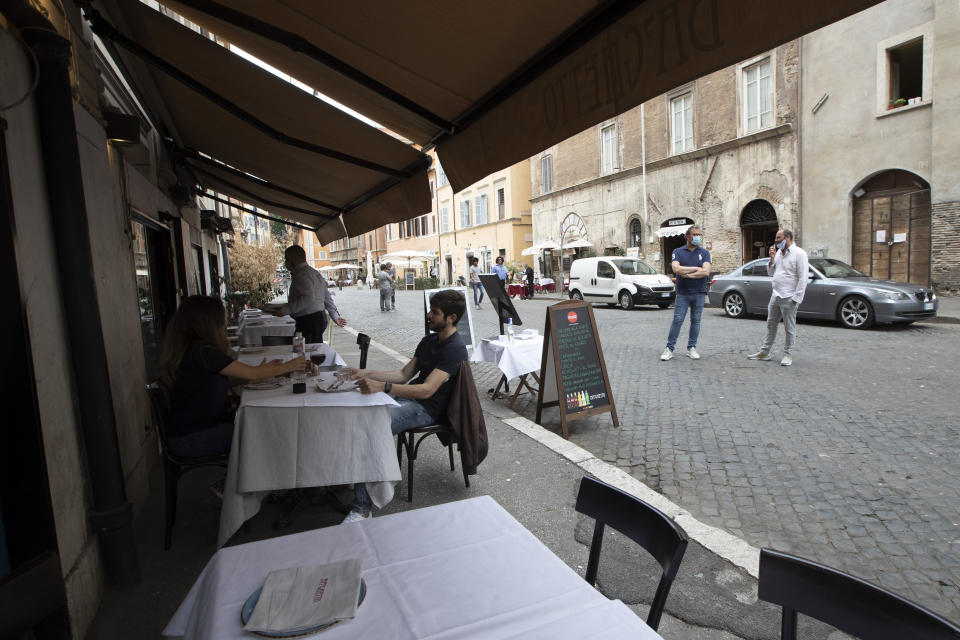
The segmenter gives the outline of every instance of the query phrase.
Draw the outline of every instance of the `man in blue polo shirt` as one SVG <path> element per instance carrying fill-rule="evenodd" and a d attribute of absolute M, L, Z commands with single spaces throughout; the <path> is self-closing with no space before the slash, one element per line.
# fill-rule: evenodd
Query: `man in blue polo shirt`
<path fill-rule="evenodd" d="M 686 244 L 674 250 L 672 254 L 672 270 L 676 277 L 676 289 L 675 310 L 667 341 L 666 347 L 660 357 L 661 362 L 671 359 L 684 320 L 689 309 L 691 318 L 687 349 L 687 355 L 693 360 L 701 358 L 696 349 L 700 328 L 701 318 L 711 270 L 710 253 L 705 249 L 701 248 L 702 234 L 698 227 L 692 226 L 685 233 Z"/>

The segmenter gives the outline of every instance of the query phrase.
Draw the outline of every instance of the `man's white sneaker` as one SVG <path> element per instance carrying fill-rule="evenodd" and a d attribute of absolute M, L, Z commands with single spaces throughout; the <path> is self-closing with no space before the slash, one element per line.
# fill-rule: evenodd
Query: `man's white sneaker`
<path fill-rule="evenodd" d="M 370 512 L 364 514 L 354 509 L 348 514 L 342 522 L 344 524 L 356 523 L 369 518 L 372 517 L 372 513 Z"/>
<path fill-rule="evenodd" d="M 687 352 L 688 357 L 694 360 L 696 360 L 700 359 L 700 355 L 699 354 L 695 348 L 689 348 Z"/>
<path fill-rule="evenodd" d="M 792 356 L 788 355 L 784 355 L 780 362 L 781 366 L 791 366 L 792 364 Z"/>
<path fill-rule="evenodd" d="M 769 361 L 771 358 L 768 352 L 762 351 L 758 351 L 758 352 L 748 355 L 748 359 L 755 360 Z"/>
<path fill-rule="evenodd" d="M 673 358 L 673 353 L 669 348 L 665 348 L 663 352 L 660 357 L 661 362 L 662 361 L 667 361 Z"/>

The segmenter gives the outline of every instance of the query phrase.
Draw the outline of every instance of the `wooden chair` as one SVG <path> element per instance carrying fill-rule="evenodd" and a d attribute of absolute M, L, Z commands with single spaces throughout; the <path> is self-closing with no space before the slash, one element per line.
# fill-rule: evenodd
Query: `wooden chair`
<path fill-rule="evenodd" d="M 71 637 L 66 594 L 61 571 L 60 560 L 56 554 L 48 551 L 18 568 L 0 580 L 0 638 L 32 638 L 36 640 L 66 640 Z"/>
<path fill-rule="evenodd" d="M 848 634 L 873 640 L 904 640 L 908 638 L 930 640 L 957 640 L 960 636 L 960 626 L 898 595 L 853 576 L 824 565 L 782 552 L 764 548 L 760 553 L 758 598 L 782 607 L 781 638 L 785 640 L 795 640 L 797 636 L 797 614 L 802 613 L 826 623 Z"/>
<path fill-rule="evenodd" d="M 172 531 L 176 518 L 178 483 L 184 474 L 194 469 L 211 466 L 227 467 L 229 454 L 200 457 L 182 457 L 171 452 L 168 446 L 167 427 L 167 419 L 171 407 L 168 390 L 157 381 L 147 385 L 153 419 L 157 432 L 159 450 L 163 464 L 165 495 L 165 524 L 164 549 L 169 551 L 172 541 Z"/>
<path fill-rule="evenodd" d="M 596 519 L 585 578 L 590 585 L 596 585 L 600 554 L 605 524 L 610 526 L 638 544 L 654 557 L 664 570 L 651 606 L 646 624 L 656 631 L 658 627 L 666 600 L 689 542 L 686 533 L 664 513 L 641 500 L 598 480 L 584 476 L 581 482 L 575 506 L 575 510 Z"/>
<path fill-rule="evenodd" d="M 265 335 L 261 337 L 261 346 L 272 346 L 293 345 L 293 335 L 286 336 L 282 335 Z"/>

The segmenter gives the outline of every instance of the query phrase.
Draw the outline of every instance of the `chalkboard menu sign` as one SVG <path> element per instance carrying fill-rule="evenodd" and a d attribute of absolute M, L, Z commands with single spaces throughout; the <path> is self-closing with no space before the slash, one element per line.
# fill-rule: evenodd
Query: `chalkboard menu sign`
<path fill-rule="evenodd" d="M 619 425 L 591 305 L 582 301 L 571 301 L 548 306 L 544 334 L 544 351 L 542 361 L 536 420 L 539 424 L 544 407 L 559 406 L 561 414 L 561 426 L 565 439 L 569 435 L 567 421 L 604 412 L 610 412 L 615 426 Z"/>

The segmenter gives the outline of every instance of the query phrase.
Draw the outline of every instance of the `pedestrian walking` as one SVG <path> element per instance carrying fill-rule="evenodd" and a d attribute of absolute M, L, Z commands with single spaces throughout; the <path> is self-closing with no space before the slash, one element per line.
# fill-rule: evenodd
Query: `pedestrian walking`
<path fill-rule="evenodd" d="M 526 299 L 534 299 L 534 271 L 531 265 L 527 264 L 524 265 L 525 269 L 526 283 Z"/>
<path fill-rule="evenodd" d="M 504 256 L 498 256 L 492 270 L 498 277 L 501 287 L 506 291 L 506 283 L 508 272 L 504 264 Z"/>
<path fill-rule="evenodd" d="M 481 309 L 481 304 L 484 297 L 484 292 L 479 277 L 480 271 L 479 266 L 479 260 L 475 257 L 470 257 L 470 267 L 469 271 L 470 277 L 470 283 L 473 290 L 474 301 L 477 309 Z"/>
<path fill-rule="evenodd" d="M 392 263 L 388 262 L 387 266 L 391 281 L 390 303 L 391 301 L 390 311 L 395 311 L 396 306 L 395 303 L 395 295 L 397 283 L 396 280 L 397 276 L 397 272 Z"/>
<path fill-rule="evenodd" d="M 379 287 L 380 299 L 380 312 L 386 312 L 390 311 L 390 298 L 392 290 L 392 281 L 387 264 L 383 264 L 380 271 L 377 274 L 376 279 Z"/>
<path fill-rule="evenodd" d="M 660 357 L 661 361 L 671 360 L 686 314 L 690 312 L 690 324 L 687 348 L 687 355 L 694 360 L 699 360 L 700 356 L 696 349 L 700 332 L 701 320 L 711 269 L 711 257 L 709 252 L 702 247 L 702 233 L 698 227 L 690 226 L 685 235 L 686 244 L 673 251 L 671 266 L 676 278 L 676 293 L 674 314 L 667 341 L 666 347 Z"/>
<path fill-rule="evenodd" d="M 767 361 L 771 359 L 770 351 L 775 340 L 781 318 L 785 329 L 785 341 L 783 355 L 780 364 L 784 366 L 792 366 L 792 355 L 796 340 L 796 317 L 798 308 L 804 297 L 808 279 L 808 255 L 802 248 L 793 244 L 793 235 L 791 230 L 778 230 L 774 244 L 769 250 L 768 275 L 772 276 L 772 292 L 768 306 L 767 329 L 765 338 L 758 352 L 748 355 L 749 359 Z"/>

